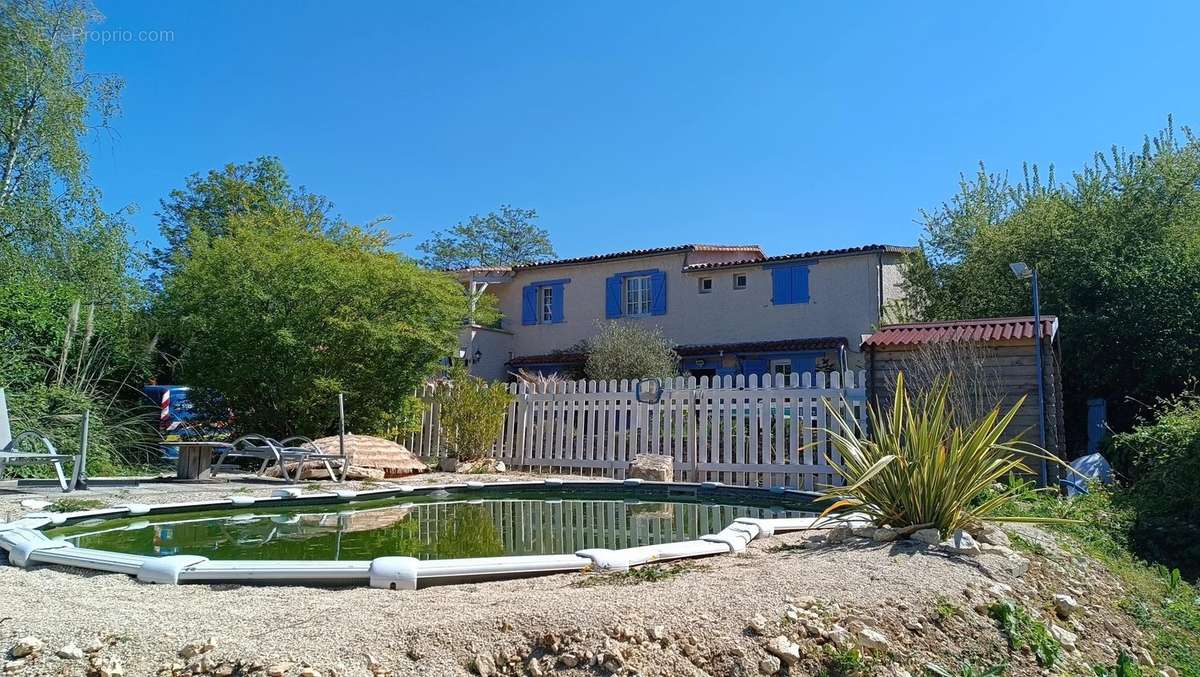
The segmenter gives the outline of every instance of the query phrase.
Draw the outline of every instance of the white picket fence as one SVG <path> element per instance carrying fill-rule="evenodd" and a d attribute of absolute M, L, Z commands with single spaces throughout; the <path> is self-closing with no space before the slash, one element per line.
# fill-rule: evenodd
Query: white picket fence
<path fill-rule="evenodd" d="M 680 377 L 666 383 L 661 399 L 656 405 L 637 402 L 633 381 L 565 381 L 539 385 L 509 384 L 514 398 L 492 454 L 512 468 L 554 473 L 623 478 L 629 462 L 639 454 L 664 454 L 673 457 L 676 481 L 715 481 L 748 486 L 785 486 L 814 490 L 840 483 L 828 461 L 841 462 L 825 430 L 839 428 L 831 409 L 838 411 L 843 420 L 865 426 L 866 400 L 864 372 L 814 373 L 771 376 Z M 427 403 L 421 428 L 409 441 L 409 450 L 430 461 L 445 455 L 433 385 L 425 385 L 418 394 Z"/>

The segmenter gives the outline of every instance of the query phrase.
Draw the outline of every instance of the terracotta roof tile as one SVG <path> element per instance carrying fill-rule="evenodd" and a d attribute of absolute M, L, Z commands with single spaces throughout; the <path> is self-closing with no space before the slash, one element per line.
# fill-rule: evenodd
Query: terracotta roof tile
<path fill-rule="evenodd" d="M 1032 340 L 1035 336 L 1034 318 L 1027 316 L 1023 317 L 991 318 L 940 322 L 912 323 L 885 326 L 864 340 L 863 347 L 881 347 L 914 346 L 933 342 L 965 340 L 979 342 Z M 1058 320 L 1056 316 L 1050 315 L 1041 317 L 1043 336 L 1052 338 L 1057 334 Z"/>
<path fill-rule="evenodd" d="M 760 259 L 748 259 L 737 261 L 695 264 L 685 267 L 686 271 L 704 270 L 787 261 L 878 252 L 895 253 L 907 253 L 915 250 L 915 247 L 881 244 L 870 244 L 856 247 L 822 250 L 765 257 Z"/>

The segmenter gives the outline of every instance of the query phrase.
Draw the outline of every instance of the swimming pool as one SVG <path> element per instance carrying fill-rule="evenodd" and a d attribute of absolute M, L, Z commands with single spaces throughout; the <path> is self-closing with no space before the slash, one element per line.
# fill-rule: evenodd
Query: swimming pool
<path fill-rule="evenodd" d="M 0 528 L 0 543 L 14 565 L 55 564 L 131 574 L 146 582 L 170 583 L 227 581 L 351 585 L 412 589 L 426 585 L 592 569 L 621 570 L 649 562 L 741 552 L 751 540 L 781 531 L 813 527 L 817 522 L 814 495 L 786 488 L 744 488 L 718 484 L 549 480 L 485 484 L 476 482 L 424 487 L 405 486 L 367 491 L 305 492 L 291 487 L 270 498 L 238 496 L 202 503 L 127 506 L 59 515 L 34 514 Z"/>

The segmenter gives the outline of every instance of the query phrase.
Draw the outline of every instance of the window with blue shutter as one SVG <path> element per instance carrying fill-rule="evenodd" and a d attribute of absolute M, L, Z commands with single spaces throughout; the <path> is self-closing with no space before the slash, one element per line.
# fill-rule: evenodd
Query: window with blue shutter
<path fill-rule="evenodd" d="M 556 324 L 564 321 L 564 310 L 565 286 L 571 279 L 561 279 L 536 282 L 522 288 L 522 325 L 551 324 Z"/>
<path fill-rule="evenodd" d="M 665 271 L 657 270 L 643 270 L 620 273 L 606 279 L 605 286 L 605 314 L 607 319 L 614 319 L 627 316 L 652 315 L 664 315 L 667 311 L 667 275 Z"/>
<path fill-rule="evenodd" d="M 809 303 L 809 264 L 785 264 L 771 267 L 772 279 L 772 303 L 775 305 Z"/>

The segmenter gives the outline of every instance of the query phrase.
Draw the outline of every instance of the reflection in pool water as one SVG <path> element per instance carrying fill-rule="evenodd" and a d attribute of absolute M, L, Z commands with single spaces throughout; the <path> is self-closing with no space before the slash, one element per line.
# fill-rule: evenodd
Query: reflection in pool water
<path fill-rule="evenodd" d="M 426 559 L 568 553 L 587 548 L 619 548 L 687 540 L 719 531 L 738 517 L 772 517 L 797 516 L 803 513 L 775 508 L 683 502 L 645 502 L 597 499 L 538 500 L 525 498 L 473 500 L 452 497 L 435 502 L 413 503 L 393 500 L 343 506 L 346 510 L 334 511 L 333 506 L 234 514 L 227 512 L 166 515 L 150 521 L 114 520 L 99 525 L 66 527 L 49 533 L 83 547 L 145 555 L 193 554 L 216 559 L 299 560 L 369 560 L 380 556 L 399 555 Z"/>

